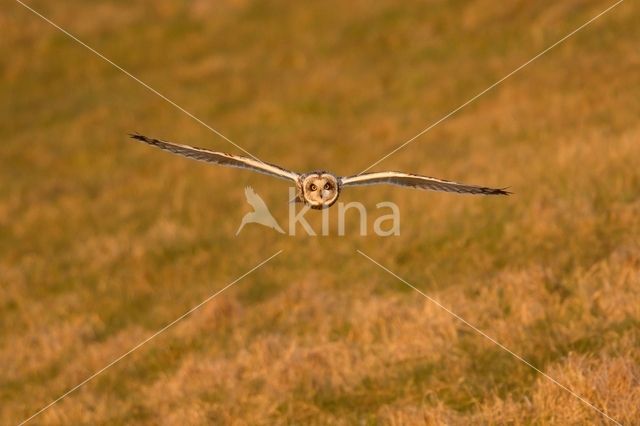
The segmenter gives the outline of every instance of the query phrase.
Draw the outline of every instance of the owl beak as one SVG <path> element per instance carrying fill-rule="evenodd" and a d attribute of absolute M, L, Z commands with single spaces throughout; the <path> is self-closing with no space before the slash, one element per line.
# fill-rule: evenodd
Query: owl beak
<path fill-rule="evenodd" d="M 330 195 L 328 190 L 322 190 L 321 193 L 322 199 L 324 200 L 329 198 L 329 194 Z"/>

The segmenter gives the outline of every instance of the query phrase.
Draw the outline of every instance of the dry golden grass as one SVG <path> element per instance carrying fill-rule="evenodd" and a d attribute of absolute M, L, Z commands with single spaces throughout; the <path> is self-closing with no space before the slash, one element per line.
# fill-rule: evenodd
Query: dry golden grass
<path fill-rule="evenodd" d="M 359 248 L 627 426 L 640 423 L 640 93 L 639 8 L 628 0 L 574 37 L 377 167 L 407 170 L 486 185 L 509 185 L 516 194 L 508 199 L 464 197 L 380 187 L 345 191 L 343 201 L 361 200 L 375 212 L 375 203 L 391 199 L 402 208 L 401 236 L 393 238 L 359 237 L 353 227 L 346 237 L 286 237 L 253 225 L 234 235 L 246 207 L 242 188 L 252 184 L 281 219 L 287 216 L 287 185 L 258 175 L 209 167 L 151 150 L 126 139 L 131 131 L 237 153 L 236 149 L 14 3 L 0 5 L 0 349 L 0 424 L 18 423 L 279 249 L 284 253 L 35 419 L 34 424 L 501 424 L 607 424 L 606 419 L 356 253 Z M 301 171 L 329 166 L 338 174 L 356 173 L 608 6 L 608 2 L 585 0 L 501 3 L 488 1 L 270 2 L 244 0 L 177 2 L 35 2 L 31 5 L 261 158 Z"/>

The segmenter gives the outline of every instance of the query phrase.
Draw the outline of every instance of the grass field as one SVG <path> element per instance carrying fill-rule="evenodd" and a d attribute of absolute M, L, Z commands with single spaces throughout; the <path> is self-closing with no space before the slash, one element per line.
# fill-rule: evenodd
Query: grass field
<path fill-rule="evenodd" d="M 638 3 L 628 0 L 377 166 L 492 186 L 510 186 L 514 196 L 487 199 L 382 187 L 346 190 L 341 201 L 361 201 L 374 213 L 376 202 L 393 201 L 402 209 L 400 237 L 361 237 L 353 226 L 344 237 L 285 236 L 252 224 L 236 237 L 234 233 L 247 210 L 243 187 L 252 185 L 279 218 L 287 217 L 287 184 L 261 175 L 213 167 L 172 156 L 131 141 L 126 134 L 134 132 L 237 154 L 239 150 L 13 1 L 0 6 L 0 425 L 19 423 L 277 251 L 284 252 L 34 419 L 33 424 L 500 424 L 614 424 L 356 252 L 361 250 L 626 426 L 640 423 L 640 32 Z M 300 171 L 326 167 L 338 174 L 355 174 L 614 3 L 586 0 L 497 2 L 482 0 L 272 2 L 245 0 L 170 2 L 78 1 L 52 2 L 32 0 L 33 7 L 258 157 Z"/>

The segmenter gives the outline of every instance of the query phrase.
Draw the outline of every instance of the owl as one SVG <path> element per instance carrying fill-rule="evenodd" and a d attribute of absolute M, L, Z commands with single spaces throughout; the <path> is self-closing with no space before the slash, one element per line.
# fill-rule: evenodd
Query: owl
<path fill-rule="evenodd" d="M 493 188 L 459 183 L 415 174 L 393 171 L 373 172 L 341 177 L 325 171 L 315 171 L 299 174 L 273 164 L 263 162 L 256 159 L 182 145 L 151 138 L 138 134 L 130 134 L 132 138 L 167 151 L 197 160 L 229 167 L 241 168 L 283 179 L 293 182 L 296 186 L 296 197 L 292 201 L 304 203 L 313 209 L 324 209 L 332 206 L 338 199 L 343 188 L 353 186 L 384 184 L 394 185 L 426 190 L 452 192 L 466 194 L 497 195 L 509 195 L 505 188 Z"/>

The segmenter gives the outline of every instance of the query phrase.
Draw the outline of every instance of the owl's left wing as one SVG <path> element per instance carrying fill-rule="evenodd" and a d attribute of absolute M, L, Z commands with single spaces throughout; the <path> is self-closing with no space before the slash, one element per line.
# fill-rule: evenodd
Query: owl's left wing
<path fill-rule="evenodd" d="M 276 165 L 245 157 L 219 152 L 210 151 L 205 149 L 182 145 L 151 138 L 138 134 L 130 134 L 132 138 L 170 152 L 197 160 L 216 164 L 224 166 L 247 169 L 253 171 L 284 179 L 291 180 L 297 182 L 299 176 L 297 173 L 287 170 Z"/>
<path fill-rule="evenodd" d="M 340 178 L 342 186 L 352 186 L 382 184 L 388 184 L 415 188 L 427 190 L 474 194 L 493 195 L 508 195 L 511 193 L 504 189 L 494 188 L 465 184 L 424 176 L 400 172 L 390 171 L 386 172 L 374 172 Z"/>

